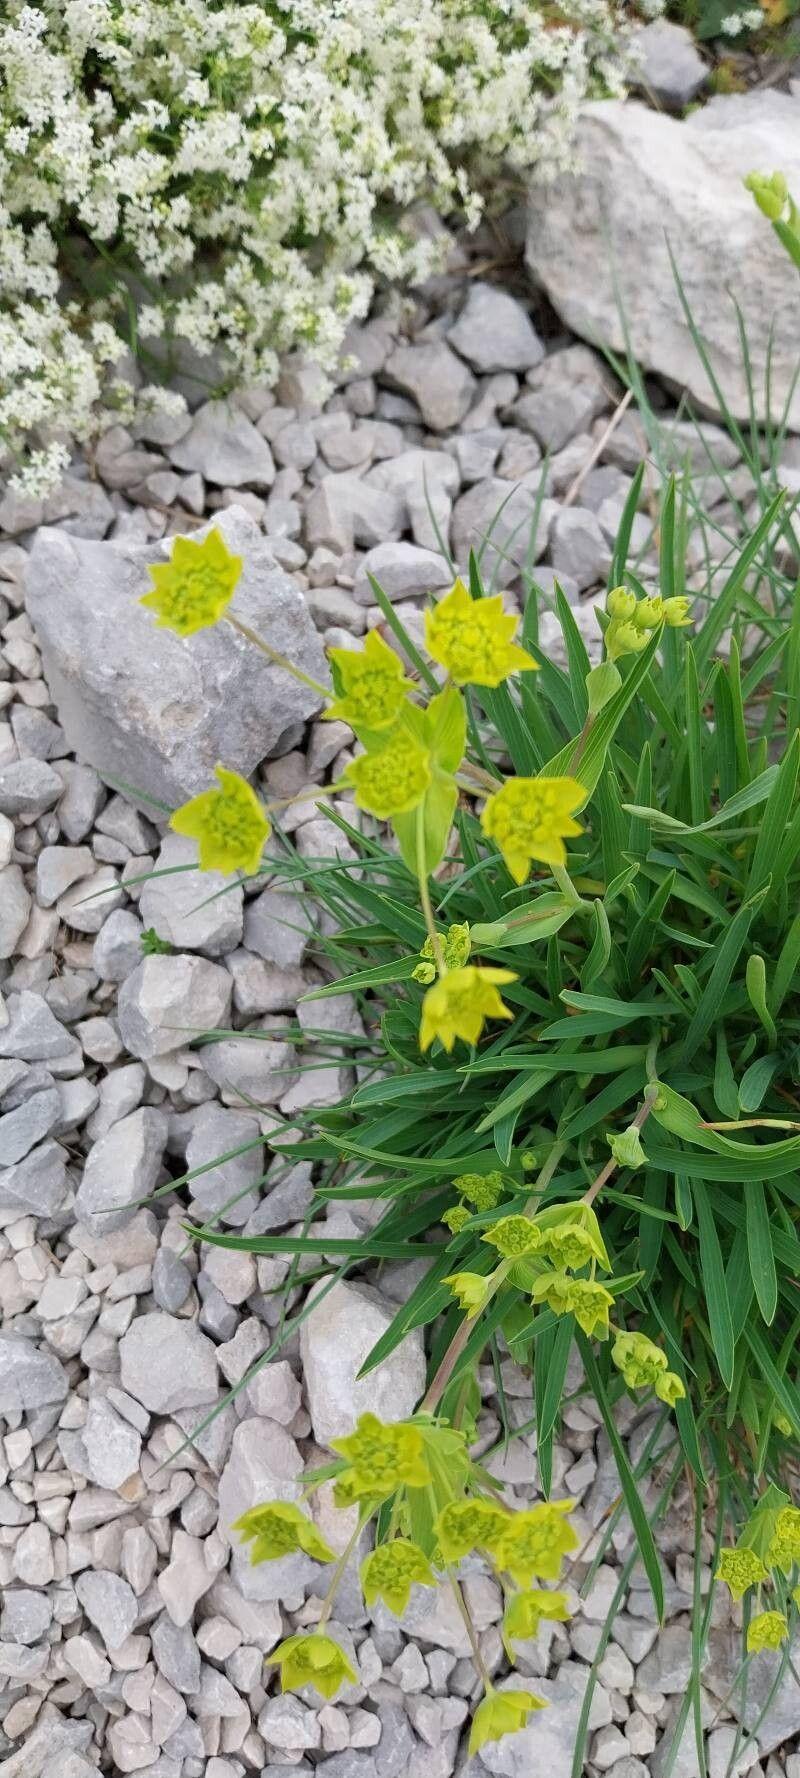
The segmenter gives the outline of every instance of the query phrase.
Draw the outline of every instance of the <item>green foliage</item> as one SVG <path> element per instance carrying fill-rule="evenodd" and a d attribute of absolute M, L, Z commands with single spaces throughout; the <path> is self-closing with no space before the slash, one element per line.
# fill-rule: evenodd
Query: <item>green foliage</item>
<path fill-rule="evenodd" d="M 692 29 L 700 42 L 719 41 L 717 48 L 747 46 L 763 33 L 768 47 L 772 47 L 780 28 L 800 15 L 800 0 L 674 0 L 669 9 L 669 16 Z"/>

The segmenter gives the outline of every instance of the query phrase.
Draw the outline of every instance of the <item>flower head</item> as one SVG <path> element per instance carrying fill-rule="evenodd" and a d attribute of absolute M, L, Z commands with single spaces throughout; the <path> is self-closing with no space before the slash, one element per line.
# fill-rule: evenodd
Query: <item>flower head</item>
<path fill-rule="evenodd" d="M 183 537 L 175 537 L 170 561 L 165 564 L 152 564 L 148 569 L 154 587 L 139 600 L 142 605 L 156 611 L 158 627 L 166 627 L 185 637 L 216 623 L 226 610 L 241 575 L 243 564 L 242 558 L 229 552 L 218 529 L 213 528 L 202 542 Z"/>
<path fill-rule="evenodd" d="M 686 1390 L 681 1377 L 675 1372 L 667 1370 L 655 1381 L 655 1395 L 669 1407 L 674 1407 L 677 1401 L 685 1398 Z"/>
<path fill-rule="evenodd" d="M 619 1166 L 635 1169 L 647 1165 L 647 1157 L 642 1145 L 639 1128 L 634 1122 L 623 1131 L 611 1134 L 607 1138 L 613 1157 Z"/>
<path fill-rule="evenodd" d="M 746 176 L 743 182 L 747 190 L 751 192 L 756 204 L 763 214 L 772 222 L 779 220 L 783 213 L 788 195 L 788 187 L 786 177 L 782 172 L 777 171 L 769 175 L 753 172 Z"/>
<path fill-rule="evenodd" d="M 772 1538 L 767 1551 L 767 1561 L 770 1567 L 778 1567 L 788 1574 L 795 1562 L 800 1562 L 800 1509 L 788 1505 L 779 1513 Z"/>
<path fill-rule="evenodd" d="M 677 595 L 667 599 L 663 603 L 663 618 L 667 627 L 682 627 L 690 622 L 690 610 L 692 601 L 688 596 Z"/>
<path fill-rule="evenodd" d="M 320 1632 L 310 1632 L 291 1636 L 279 1645 L 268 1658 L 268 1664 L 276 1664 L 280 1670 L 282 1690 L 300 1689 L 310 1683 L 326 1699 L 332 1698 L 344 1682 L 357 1683 L 357 1675 L 340 1645 L 330 1637 Z"/>
<path fill-rule="evenodd" d="M 488 1742 L 497 1740 L 524 1727 L 528 1716 L 535 1711 L 547 1707 L 546 1701 L 525 1690 L 510 1689 L 500 1692 L 492 1688 L 486 1695 L 476 1710 L 473 1718 L 468 1747 L 470 1755 L 475 1753 Z"/>
<path fill-rule="evenodd" d="M 773 1651 L 779 1649 L 788 1636 L 788 1623 L 784 1613 L 774 1610 L 768 1610 L 759 1614 L 752 1619 L 748 1627 L 746 1641 L 747 1652 L 752 1653 L 768 1650 Z"/>
<path fill-rule="evenodd" d="M 480 817 L 485 834 L 496 842 L 514 882 L 521 885 L 527 878 L 532 860 L 562 866 L 566 859 L 565 838 L 579 834 L 582 830 L 571 814 L 585 799 L 585 791 L 577 781 L 569 777 L 537 778 L 518 777 L 507 780 L 499 791 L 489 797 Z"/>
<path fill-rule="evenodd" d="M 739 1600 L 751 1586 L 764 1582 L 769 1578 L 768 1570 L 763 1562 L 752 1549 L 745 1547 L 737 1548 L 721 1548 L 719 1562 L 715 1577 L 726 1584 L 735 1600 Z"/>
<path fill-rule="evenodd" d="M 459 1175 L 453 1181 L 454 1188 L 470 1203 L 478 1210 L 486 1210 L 494 1207 L 502 1194 L 503 1185 L 502 1176 L 499 1171 L 492 1171 L 485 1175 L 473 1173 Z"/>
<path fill-rule="evenodd" d="M 463 967 L 468 961 L 471 949 L 470 930 L 468 923 L 452 924 L 441 940 L 441 944 L 445 967 L 449 971 Z M 435 981 L 437 973 L 432 940 L 429 936 L 423 944 L 420 954 L 421 961 L 412 972 L 412 978 L 426 985 Z"/>
<path fill-rule="evenodd" d="M 407 1609 L 413 1584 L 435 1585 L 435 1577 L 427 1558 L 419 1545 L 402 1538 L 394 1538 L 387 1542 L 378 1545 L 362 1564 L 360 1572 L 365 1601 L 370 1608 L 378 1597 L 382 1597 L 389 1609 L 399 1616 Z"/>
<path fill-rule="evenodd" d="M 632 591 L 621 585 L 611 589 L 608 593 L 606 601 L 606 608 L 610 617 L 619 621 L 629 621 L 635 613 L 637 604 L 636 594 Z"/>
<path fill-rule="evenodd" d="M 563 1557 L 578 1546 L 578 1537 L 567 1516 L 576 1504 L 574 1500 L 540 1503 L 530 1509 L 511 1513 L 506 1520 L 506 1531 L 496 1551 L 497 1565 L 506 1571 L 521 1585 L 528 1585 L 532 1577 L 558 1579 Z"/>
<path fill-rule="evenodd" d="M 566 1594 L 562 1592 L 534 1588 L 512 1594 L 507 1603 L 503 1623 L 503 1639 L 507 1647 L 510 1642 L 535 1636 L 542 1620 L 567 1621 L 570 1616 Z"/>
<path fill-rule="evenodd" d="M 326 1563 L 336 1560 L 335 1554 L 325 1542 L 314 1524 L 296 1504 L 273 1502 L 249 1509 L 234 1522 L 233 1529 L 240 1531 L 245 1544 L 252 1542 L 251 1561 L 254 1565 L 266 1560 L 273 1560 L 301 1550 L 318 1561 Z"/>
<path fill-rule="evenodd" d="M 455 1562 L 476 1549 L 497 1550 L 506 1535 L 511 1514 L 490 1502 L 475 1497 L 449 1502 L 439 1513 L 435 1528 L 439 1548 L 445 1561 Z"/>
<path fill-rule="evenodd" d="M 542 1237 L 536 1225 L 530 1218 L 520 1214 L 513 1214 L 502 1218 L 492 1225 L 481 1237 L 484 1242 L 495 1247 L 504 1258 L 518 1258 L 536 1251 L 540 1247 Z"/>
<path fill-rule="evenodd" d="M 331 1441 L 332 1448 L 345 1458 L 350 1467 L 337 1481 L 335 1491 L 337 1504 L 350 1504 L 357 1498 L 385 1498 L 401 1485 L 424 1486 L 431 1478 L 424 1456 L 422 1435 L 417 1427 L 407 1422 L 385 1423 L 369 1412 L 360 1416 L 354 1432 L 347 1436 Z"/>
<path fill-rule="evenodd" d="M 553 1205 L 539 1215 L 536 1226 L 540 1236 L 540 1253 L 559 1269 L 579 1270 L 594 1260 L 606 1271 L 610 1270 L 610 1263 L 596 1214 L 590 1205 L 580 1202 L 576 1204 Z"/>
<path fill-rule="evenodd" d="M 459 1271 L 447 1276 L 442 1280 L 450 1289 L 461 1307 L 470 1318 L 477 1316 L 486 1304 L 491 1292 L 491 1276 L 485 1276 L 468 1271 Z"/>
<path fill-rule="evenodd" d="M 344 776 L 354 786 L 356 806 L 382 819 L 409 812 L 420 803 L 431 781 L 431 765 L 429 753 L 412 735 L 399 727 L 388 732 L 384 746 L 359 755 L 346 769 Z"/>
<path fill-rule="evenodd" d="M 454 1205 L 445 1211 L 441 1219 L 454 1235 L 460 1232 L 471 1219 L 471 1212 L 465 1205 Z"/>
<path fill-rule="evenodd" d="M 638 630 L 649 631 L 656 629 L 664 620 L 664 602 L 659 595 L 641 599 L 637 602 L 633 616 L 633 620 Z"/>
<path fill-rule="evenodd" d="M 554 1271 L 543 1275 L 535 1281 L 531 1295 L 536 1303 L 544 1301 L 555 1315 L 572 1313 L 581 1328 L 589 1337 L 607 1338 L 609 1330 L 609 1313 L 614 1301 L 613 1295 L 600 1284 L 592 1281 L 573 1278 L 563 1271 Z"/>
<path fill-rule="evenodd" d="M 456 683 L 462 685 L 470 683 L 495 688 L 514 672 L 536 669 L 536 662 L 512 640 L 518 627 L 518 618 L 503 611 L 502 595 L 473 599 L 462 579 L 457 579 L 451 591 L 425 614 L 425 640 L 428 654 L 445 668 Z"/>
<path fill-rule="evenodd" d="M 606 630 L 604 639 L 607 658 L 613 662 L 628 654 L 641 652 L 647 645 L 648 637 L 646 630 L 638 628 L 634 619 L 622 621 L 612 621 Z"/>
<path fill-rule="evenodd" d="M 435 1037 L 439 1037 L 445 1049 L 451 1052 L 457 1038 L 474 1045 L 478 1040 L 487 1018 L 511 1019 L 513 1015 L 500 996 L 497 988 L 517 979 L 514 973 L 504 969 L 468 965 L 448 972 L 427 990 L 423 1002 L 420 1032 L 420 1046 L 423 1051 L 429 1048 Z"/>
<path fill-rule="evenodd" d="M 217 870 L 227 873 L 238 870 L 251 873 L 258 870 L 264 845 L 271 832 L 271 825 L 258 798 L 249 783 L 237 773 L 217 765 L 214 772 L 220 787 L 198 794 L 173 812 L 169 825 L 177 834 L 198 840 L 199 869 L 206 871 Z"/>
<path fill-rule="evenodd" d="M 653 1386 L 668 1366 L 666 1354 L 645 1335 L 637 1332 L 619 1332 L 616 1337 L 612 1349 L 612 1361 L 621 1372 L 628 1387 L 633 1389 Z"/>
<path fill-rule="evenodd" d="M 326 719 L 339 718 L 355 729 L 383 730 L 396 721 L 412 682 L 406 678 L 400 657 L 384 640 L 376 629 L 367 634 L 363 649 L 332 648 L 327 651 L 333 665 L 338 695 L 323 713 Z"/>

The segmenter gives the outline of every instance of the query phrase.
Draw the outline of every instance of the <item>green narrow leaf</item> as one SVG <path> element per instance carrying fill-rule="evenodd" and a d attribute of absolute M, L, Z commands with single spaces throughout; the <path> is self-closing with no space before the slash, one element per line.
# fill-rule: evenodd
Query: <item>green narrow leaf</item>
<path fill-rule="evenodd" d="M 614 1416 L 591 1344 L 582 1333 L 578 1333 L 577 1340 L 583 1361 L 586 1376 L 601 1412 L 618 1471 L 622 1491 L 634 1530 L 643 1564 L 650 1586 L 658 1620 L 662 1623 L 664 1616 L 664 1590 L 662 1573 L 651 1526 L 643 1506 L 638 1486 L 617 1428 Z"/>
<path fill-rule="evenodd" d="M 772 1324 L 777 1309 L 778 1287 L 768 1204 L 763 1181 L 753 1181 L 745 1189 L 746 1223 L 749 1264 L 757 1302 L 763 1319 L 768 1325 Z"/>
<path fill-rule="evenodd" d="M 581 988 L 587 992 L 597 980 L 602 976 L 610 958 L 612 941 L 608 918 L 603 902 L 596 898 L 592 905 L 595 929 L 592 945 L 581 971 Z"/>
<path fill-rule="evenodd" d="M 535 1399 L 538 1447 L 552 1433 L 557 1421 L 563 1394 L 564 1384 L 574 1332 L 574 1318 L 568 1314 L 557 1319 L 553 1327 L 541 1335 L 535 1346 Z"/>
<path fill-rule="evenodd" d="M 717 1019 L 723 1000 L 754 917 L 767 892 L 766 886 L 741 906 L 731 922 L 717 950 L 715 961 L 699 1003 L 693 1014 L 682 1048 L 680 1060 L 684 1066 L 691 1060 Z"/>
<path fill-rule="evenodd" d="M 617 530 L 613 554 L 609 572 L 608 586 L 610 591 L 624 581 L 633 528 L 641 497 L 645 468 L 645 464 L 641 462 L 634 476 L 625 502 Z M 668 494 L 663 505 L 666 511 Z"/>
<path fill-rule="evenodd" d="M 723 1119 L 736 1119 L 739 1115 L 739 1100 L 735 1079 L 730 1061 L 724 1025 L 719 1024 L 716 1036 L 716 1053 L 713 1090 L 715 1103 Z"/>
<path fill-rule="evenodd" d="M 706 1306 L 713 1345 L 723 1380 L 729 1389 L 733 1380 L 734 1360 L 734 1334 L 720 1244 L 706 1186 L 703 1180 L 695 1179 L 693 1189 L 698 1221 L 700 1257 Z"/>

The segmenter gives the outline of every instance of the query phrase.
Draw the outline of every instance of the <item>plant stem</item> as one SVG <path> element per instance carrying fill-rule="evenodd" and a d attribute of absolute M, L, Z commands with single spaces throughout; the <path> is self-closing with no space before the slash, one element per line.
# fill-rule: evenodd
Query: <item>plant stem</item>
<path fill-rule="evenodd" d="M 445 958 L 441 938 L 436 927 L 430 893 L 425 856 L 424 800 L 418 806 L 416 816 L 416 846 L 417 872 L 421 904 L 437 970 L 441 978 L 446 972 Z"/>
<path fill-rule="evenodd" d="M 476 1631 L 468 1609 L 459 1582 L 448 1567 L 448 1578 L 461 1616 L 464 1622 L 471 1647 L 476 1667 L 486 1689 L 492 1690 L 492 1683 L 482 1655 Z"/>
<path fill-rule="evenodd" d="M 465 1316 L 459 1326 L 444 1355 L 428 1389 L 420 1404 L 419 1412 L 432 1412 L 441 1400 L 456 1364 L 467 1343 L 474 1321 Z"/>
<path fill-rule="evenodd" d="M 329 1619 L 337 1590 L 343 1577 L 344 1571 L 362 1530 L 365 1520 L 360 1511 L 356 1525 L 344 1549 L 337 1560 L 328 1590 L 323 1601 L 321 1613 L 318 1622 L 317 1629 L 322 1630 Z"/>
<path fill-rule="evenodd" d="M 297 680 L 317 692 L 326 700 L 331 696 L 330 688 L 326 687 L 303 671 L 282 654 L 274 649 L 251 628 L 229 610 L 226 614 L 227 620 L 237 632 L 259 649 L 271 662 L 289 673 Z"/>
<path fill-rule="evenodd" d="M 576 909 L 582 909 L 586 905 L 572 881 L 566 868 L 562 866 L 554 865 L 551 868 L 552 875 L 558 887 L 565 899 Z"/>

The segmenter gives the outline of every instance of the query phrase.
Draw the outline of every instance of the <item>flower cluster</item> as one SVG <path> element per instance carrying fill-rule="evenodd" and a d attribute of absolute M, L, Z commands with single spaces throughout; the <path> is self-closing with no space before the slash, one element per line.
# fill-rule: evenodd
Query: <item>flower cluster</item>
<path fill-rule="evenodd" d="M 488 8 L 478 0 L 431 6 L 424 0 L 279 0 L 128 0 L 123 8 L 107 0 L 6 0 L 0 22 L 0 358 L 5 372 L 0 400 L 0 439 L 15 453 L 34 442 L 21 485 L 35 492 L 64 465 L 63 445 L 51 435 L 60 426 L 78 434 L 158 404 L 164 397 L 151 385 L 137 391 L 123 352 L 131 301 L 138 300 L 135 334 L 149 357 L 167 360 L 174 340 L 214 359 L 207 375 L 274 381 L 280 352 L 300 346 L 329 366 L 337 361 L 349 321 L 365 314 L 376 278 L 421 280 L 437 265 L 442 243 L 418 226 L 414 212 L 422 201 L 477 222 L 485 176 L 501 163 L 550 176 L 572 164 L 574 115 L 587 92 L 623 91 L 625 6 L 616 0 L 574 0 L 562 22 L 542 0 Z"/>
<path fill-rule="evenodd" d="M 682 595 L 664 599 L 658 595 L 640 598 L 631 590 L 618 586 L 610 590 L 605 603 L 609 621 L 603 634 L 607 659 L 613 662 L 626 655 L 641 652 L 647 645 L 651 634 L 662 626 L 681 627 L 689 622 L 690 599 Z"/>
<path fill-rule="evenodd" d="M 775 1484 L 770 1484 L 758 1501 L 746 1524 L 736 1545 L 721 1549 L 716 1577 L 727 1585 L 734 1600 L 740 1600 L 753 1588 L 757 1589 L 756 1602 L 761 1607 L 764 1586 L 779 1587 L 779 1607 L 760 1608 L 747 1624 L 746 1645 L 748 1653 L 777 1650 L 788 1639 L 789 1633 L 785 1581 L 777 1581 L 776 1574 L 789 1578 L 800 1565 L 800 1511 Z M 800 1585 L 795 1585 L 791 1593 L 791 1603 L 800 1607 Z"/>
<path fill-rule="evenodd" d="M 489 797 L 484 807 L 481 820 L 484 833 L 495 841 L 515 882 L 520 885 L 527 879 L 532 860 L 562 867 L 566 861 L 565 838 L 580 834 L 581 828 L 572 816 L 585 800 L 584 788 L 571 777 L 517 777 L 506 781 L 500 789 Z"/>
<path fill-rule="evenodd" d="M 477 1552 L 490 1560 L 504 1588 L 503 1638 L 510 1660 L 515 1660 L 514 1642 L 534 1635 L 542 1619 L 564 1621 L 569 1615 L 566 1594 L 530 1583 L 558 1579 L 564 1559 L 579 1542 L 569 1517 L 576 1501 L 567 1499 L 513 1511 L 486 1493 L 486 1476 L 469 1458 L 465 1433 L 421 1411 L 406 1422 L 385 1423 L 372 1414 L 362 1415 L 352 1433 L 331 1441 L 337 1460 L 306 1479 L 308 1492 L 332 1477 L 336 1505 L 358 1508 L 355 1530 L 338 1561 L 303 1508 L 293 1503 L 269 1503 L 251 1508 L 233 1526 L 251 1546 L 254 1564 L 302 1551 L 335 1568 L 315 1629 L 288 1636 L 267 1659 L 279 1669 L 283 1690 L 311 1685 L 327 1700 L 359 1678 L 346 1651 L 326 1629 L 349 1553 L 370 1519 L 375 1517 L 377 1541 L 360 1565 L 360 1579 L 368 1608 L 381 1599 L 396 1616 L 406 1612 L 414 1585 L 433 1586 L 443 1579 L 455 1592 L 460 1612 L 469 1620 L 469 1612 L 455 1571 L 463 1558 Z M 511 1683 L 499 1691 L 485 1674 L 485 1695 L 474 1714 L 469 1745 L 471 1751 L 522 1727 L 532 1711 L 545 1707 L 545 1701 Z"/>
<path fill-rule="evenodd" d="M 504 612 L 501 594 L 474 601 L 462 580 L 457 579 L 450 593 L 425 614 L 425 640 L 428 653 L 458 685 L 471 684 L 495 688 L 515 672 L 536 670 L 536 664 L 530 655 L 514 641 L 519 619 Z"/>
<path fill-rule="evenodd" d="M 612 1360 L 623 1376 L 625 1382 L 630 1389 L 653 1387 L 658 1398 L 671 1406 L 685 1395 L 685 1387 L 680 1377 L 669 1369 L 666 1354 L 645 1335 L 639 1332 L 620 1332 L 616 1336 L 612 1350 Z"/>

